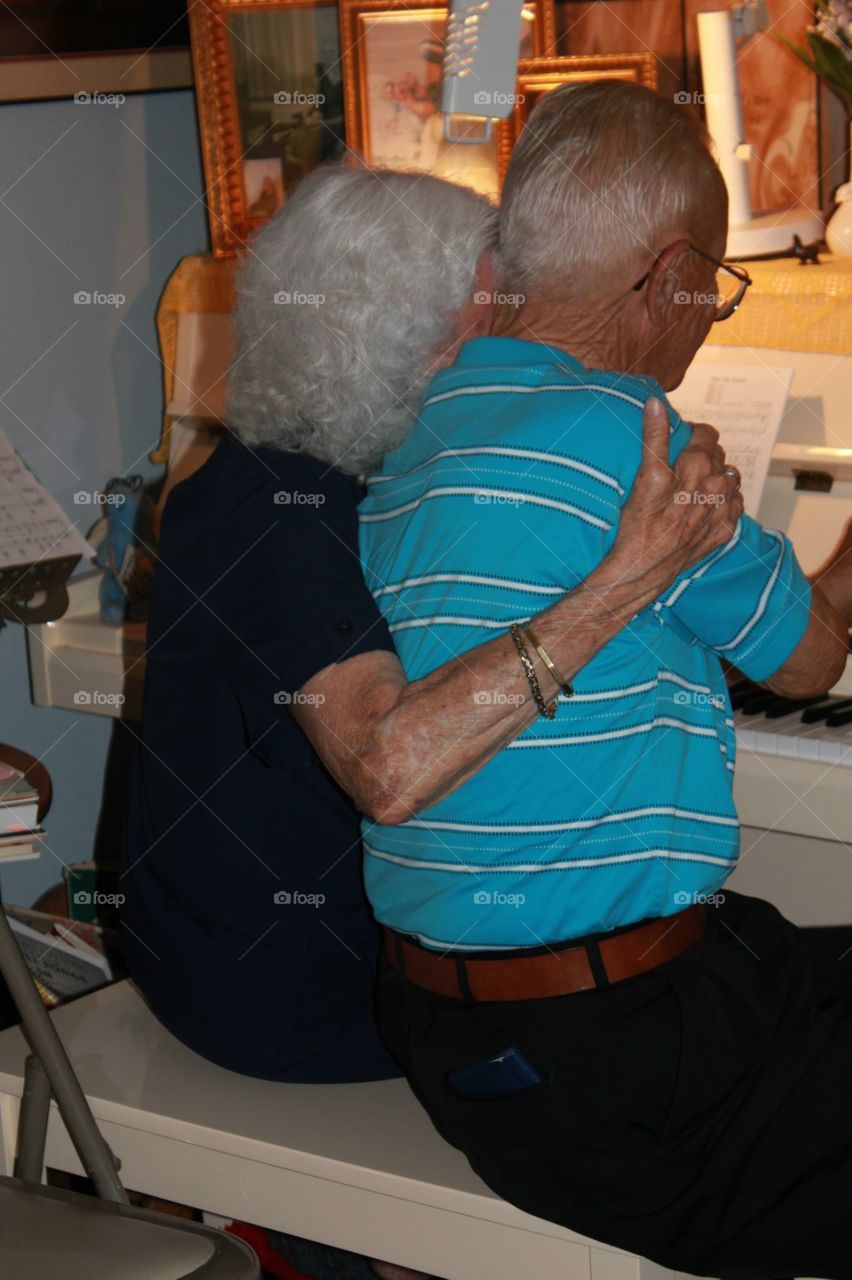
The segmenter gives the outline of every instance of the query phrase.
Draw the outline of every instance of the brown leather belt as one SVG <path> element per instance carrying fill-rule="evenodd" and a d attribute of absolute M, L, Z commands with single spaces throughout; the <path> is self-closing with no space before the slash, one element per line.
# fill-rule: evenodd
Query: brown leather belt
<path fill-rule="evenodd" d="M 443 954 L 426 949 L 387 927 L 382 928 L 384 952 L 388 962 L 414 984 L 446 997 L 477 1002 L 526 1000 L 570 994 L 618 982 L 650 970 L 678 956 L 702 938 L 707 925 L 704 904 L 696 904 L 679 913 L 651 921 L 601 940 L 527 956 L 516 953 L 502 958 L 483 959 L 457 954 Z"/>

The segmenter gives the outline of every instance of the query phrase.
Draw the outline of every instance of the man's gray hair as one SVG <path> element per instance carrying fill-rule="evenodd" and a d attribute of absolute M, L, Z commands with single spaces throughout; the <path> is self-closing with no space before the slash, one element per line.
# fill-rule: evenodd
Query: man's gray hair
<path fill-rule="evenodd" d="M 504 184 L 500 218 L 500 283 L 504 288 L 546 300 L 574 301 L 602 296 L 622 281 L 626 287 L 652 265 L 654 255 L 687 231 L 700 243 L 704 232 L 718 234 L 719 210 L 727 210 L 727 192 L 703 126 L 694 112 L 635 83 L 603 81 L 581 86 L 563 86 L 547 94 L 533 110 L 512 155 Z"/>
<path fill-rule="evenodd" d="M 402 440 L 413 422 L 433 361 L 452 342 L 457 313 L 471 300 L 478 258 L 495 243 L 497 211 L 487 200 L 464 188 L 424 174 L 323 166 L 301 182 L 275 219 L 256 236 L 239 274 L 236 318 L 237 350 L 231 373 L 228 412 L 229 425 L 246 443 L 306 452 L 353 475 L 370 471 Z"/>

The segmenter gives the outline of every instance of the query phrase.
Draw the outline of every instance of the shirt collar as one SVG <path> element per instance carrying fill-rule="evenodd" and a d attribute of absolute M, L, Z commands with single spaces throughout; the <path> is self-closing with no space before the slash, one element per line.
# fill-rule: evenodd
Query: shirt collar
<path fill-rule="evenodd" d="M 560 348 L 513 337 L 489 337 L 472 338 L 460 348 L 452 368 L 492 366 L 512 366 L 538 364 L 557 364 L 575 371 L 584 369 L 584 365 Z"/>

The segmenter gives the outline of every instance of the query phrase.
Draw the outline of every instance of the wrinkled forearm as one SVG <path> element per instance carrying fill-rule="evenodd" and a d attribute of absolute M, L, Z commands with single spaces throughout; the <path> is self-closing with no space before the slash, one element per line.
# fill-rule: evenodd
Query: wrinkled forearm
<path fill-rule="evenodd" d="M 788 660 L 771 678 L 763 682 L 766 687 L 782 696 L 797 697 L 809 697 L 828 691 L 837 683 L 845 668 L 848 634 L 847 625 L 832 606 L 819 587 L 813 586 L 810 620 L 801 641 Z"/>
<path fill-rule="evenodd" d="M 362 744 L 358 763 L 337 779 L 349 790 L 354 786 L 361 806 L 379 823 L 399 823 L 453 791 L 528 727 L 539 713 L 510 635 L 505 634 L 445 664 L 423 679 L 402 686 L 392 697 L 363 717 Z M 537 636 L 565 678 L 570 681 L 629 620 L 656 595 L 656 584 L 645 579 L 621 581 L 606 561 L 595 574 L 533 620 Z M 549 701 L 557 692 L 554 680 L 531 646 L 527 646 L 545 699 Z"/>

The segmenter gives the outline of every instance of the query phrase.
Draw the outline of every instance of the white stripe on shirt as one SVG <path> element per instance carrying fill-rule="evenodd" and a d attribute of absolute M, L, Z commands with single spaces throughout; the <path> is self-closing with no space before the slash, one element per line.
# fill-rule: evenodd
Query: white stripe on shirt
<path fill-rule="evenodd" d="M 529 621 L 529 615 L 513 619 L 493 620 L 483 619 L 461 615 L 435 615 L 421 619 L 413 619 L 389 625 L 389 631 L 393 632 L 421 627 L 430 627 L 434 625 L 446 625 L 478 627 L 497 630 L 506 630 L 513 625 L 520 625 Z"/>
<path fill-rule="evenodd" d="M 424 408 L 447 400 L 466 395 L 497 394 L 531 394 L 553 392 L 596 392 L 617 398 L 640 409 L 644 409 L 645 401 L 637 397 L 600 384 L 545 384 L 534 386 L 523 384 L 487 384 L 453 389 L 426 398 L 423 403 Z"/>
<path fill-rule="evenodd" d="M 553 736 L 538 738 L 520 738 L 507 745 L 506 750 L 550 747 L 568 745 L 579 745 L 612 740 L 647 733 L 657 727 L 667 727 L 681 730 L 691 735 L 717 739 L 717 734 L 714 728 L 691 725 L 673 717 L 661 716 L 634 726 L 605 733 L 571 736 Z"/>
<path fill-rule="evenodd" d="M 777 540 L 780 550 L 771 574 L 763 589 L 755 612 L 737 635 L 729 643 L 714 646 L 716 651 L 729 650 L 737 647 L 746 637 L 765 613 L 771 591 L 779 576 L 781 567 L 786 554 L 786 544 L 782 535 L 772 530 L 765 530 L 767 535 Z"/>
<path fill-rule="evenodd" d="M 494 586 L 518 592 L 551 596 L 563 596 L 567 589 L 560 586 L 548 586 L 510 579 L 506 579 L 477 574 L 457 573 L 439 573 L 420 576 L 409 577 L 384 587 L 372 593 L 375 599 L 387 594 L 391 594 L 404 589 L 441 583 L 462 583 L 476 585 Z"/>
<path fill-rule="evenodd" d="M 590 524 L 605 531 L 609 531 L 612 527 L 611 523 L 594 516 L 571 504 L 552 499 L 510 490 L 486 488 L 482 486 L 442 486 L 427 490 L 418 498 L 386 511 L 373 514 L 359 513 L 359 520 L 363 523 L 372 523 L 385 521 L 415 510 L 425 501 L 438 497 L 467 496 L 495 497 L 503 500 L 545 507 L 573 515 Z"/>
<path fill-rule="evenodd" d="M 545 834 L 563 831 L 591 829 L 606 823 L 623 822 L 654 816 L 670 816 L 697 822 L 726 826 L 739 827 L 739 820 L 735 817 L 705 814 L 669 805 L 657 805 L 604 815 L 594 818 L 558 823 L 518 824 L 491 824 L 412 819 L 400 825 L 406 828 L 500 835 L 505 834 Z"/>
<path fill-rule="evenodd" d="M 565 467 L 582 473 L 617 491 L 622 496 L 625 491 L 615 478 L 582 462 L 542 451 L 509 447 L 485 446 L 467 446 L 454 449 L 441 450 L 404 473 L 383 474 L 379 473 L 368 477 L 367 484 L 371 486 L 401 479 L 408 479 L 411 475 L 438 461 L 448 458 L 481 455 L 496 456 L 542 462 Z"/>
<path fill-rule="evenodd" d="M 693 852 L 689 853 L 660 849 L 638 851 L 631 853 L 607 855 L 600 858 L 585 858 L 573 860 L 561 860 L 544 863 L 537 862 L 508 865 L 467 865 L 456 861 L 450 862 L 423 860 L 377 850 L 363 840 L 363 848 L 368 855 L 387 862 L 420 870 L 448 872 L 482 876 L 494 874 L 536 874 L 541 872 L 595 868 L 601 866 L 657 859 L 680 861 L 696 861 L 729 868 L 737 858 L 723 858 L 708 854 Z"/>

